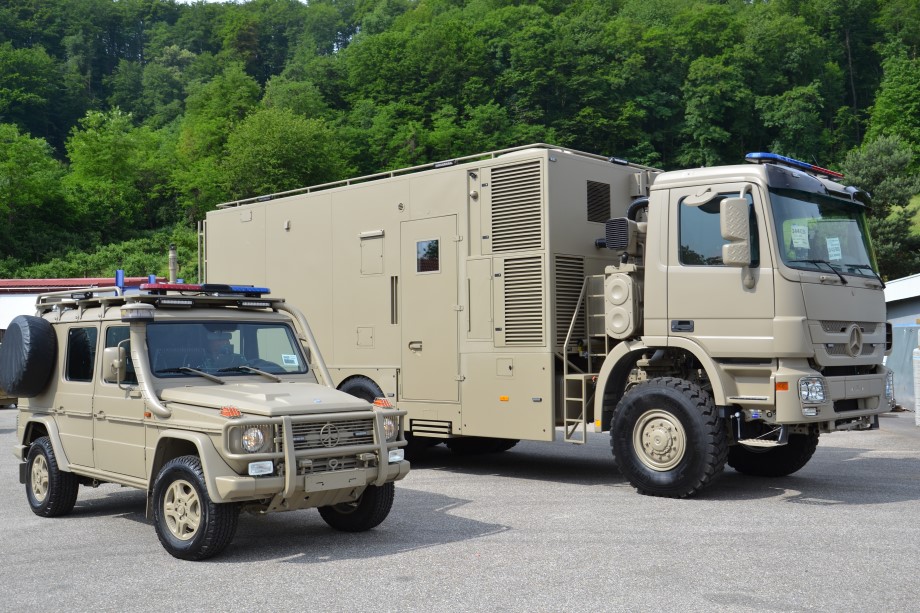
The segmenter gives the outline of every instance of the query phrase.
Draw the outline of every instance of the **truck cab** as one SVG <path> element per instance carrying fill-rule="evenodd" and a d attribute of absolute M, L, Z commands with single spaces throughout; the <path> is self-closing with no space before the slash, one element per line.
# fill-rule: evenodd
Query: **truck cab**
<path fill-rule="evenodd" d="M 620 263 L 606 269 L 607 332 L 622 341 L 608 355 L 599 375 L 596 408 L 608 421 L 619 466 L 641 490 L 659 495 L 690 494 L 720 471 L 724 462 L 747 474 L 778 476 L 799 470 L 814 453 L 820 433 L 877 427 L 877 414 L 889 410 L 892 377 L 881 362 L 890 345 L 890 326 L 886 324 L 884 294 L 866 224 L 867 193 L 837 182 L 842 175 L 773 154 L 751 154 L 747 160 L 755 164 L 667 172 L 656 176 L 648 198 L 636 206 L 633 216 L 609 221 L 606 246 L 621 253 Z M 696 396 L 713 398 L 704 420 L 691 425 L 666 407 L 650 413 L 630 406 L 666 404 L 663 395 L 681 396 L 687 405 L 694 405 Z M 694 484 L 679 481 L 673 470 L 688 453 L 708 459 L 695 470 Z"/>

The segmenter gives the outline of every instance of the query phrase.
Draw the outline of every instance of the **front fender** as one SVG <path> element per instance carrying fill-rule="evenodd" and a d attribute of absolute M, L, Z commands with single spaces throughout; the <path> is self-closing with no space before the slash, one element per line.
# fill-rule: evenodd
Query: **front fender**
<path fill-rule="evenodd" d="M 217 486 L 217 478 L 229 476 L 237 477 L 238 475 L 225 461 L 219 453 L 210 438 L 204 433 L 179 430 L 165 430 L 160 434 L 154 455 L 148 486 L 148 501 L 151 497 L 154 483 L 159 472 L 166 463 L 178 455 L 169 452 L 171 442 L 180 441 L 189 443 L 195 447 L 202 466 L 209 497 L 215 502 L 224 502 Z"/>

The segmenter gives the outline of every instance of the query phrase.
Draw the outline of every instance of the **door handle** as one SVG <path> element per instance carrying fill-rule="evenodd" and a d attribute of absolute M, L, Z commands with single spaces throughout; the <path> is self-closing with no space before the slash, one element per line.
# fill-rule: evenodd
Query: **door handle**
<path fill-rule="evenodd" d="M 421 341 L 410 341 L 408 344 L 408 349 L 412 351 L 421 351 L 423 347 L 423 342 Z"/>
<path fill-rule="evenodd" d="M 104 411 L 100 411 L 96 413 L 95 416 L 98 419 L 103 419 L 105 418 L 105 414 Z"/>

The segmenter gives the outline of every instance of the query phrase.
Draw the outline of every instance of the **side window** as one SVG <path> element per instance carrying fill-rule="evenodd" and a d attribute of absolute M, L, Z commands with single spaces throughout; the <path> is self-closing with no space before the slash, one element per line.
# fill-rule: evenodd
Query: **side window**
<path fill-rule="evenodd" d="M 85 327 L 87 328 L 72 328 L 68 330 L 65 376 L 67 380 L 91 382 L 93 378 L 98 332 L 96 328 Z"/>
<path fill-rule="evenodd" d="M 123 380 L 124 383 L 137 383 L 137 379 L 133 363 L 131 359 L 131 348 L 129 338 L 129 326 L 112 326 L 106 329 L 105 336 L 105 348 L 115 347 L 124 341 L 126 341 L 123 346 L 128 356 L 126 362 L 125 374 Z"/>
<path fill-rule="evenodd" d="M 690 266 L 722 266 L 722 246 L 728 243 L 721 237 L 720 222 L 720 203 L 724 198 L 737 196 L 736 192 L 732 194 L 721 194 L 700 206 L 687 204 L 682 199 L 679 210 L 679 240 L 680 244 L 679 263 Z M 750 205 L 751 251 L 752 258 L 751 267 L 759 266 L 759 250 L 758 231 L 752 196 L 748 193 L 746 197 Z"/>

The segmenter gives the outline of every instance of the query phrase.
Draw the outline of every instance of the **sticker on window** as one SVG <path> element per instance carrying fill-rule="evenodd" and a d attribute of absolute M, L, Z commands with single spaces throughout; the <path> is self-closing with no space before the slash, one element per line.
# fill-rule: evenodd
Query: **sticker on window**
<path fill-rule="evenodd" d="M 804 249 L 809 249 L 808 227 L 803 225 L 791 225 L 791 236 L 793 248 Z"/>
<path fill-rule="evenodd" d="M 287 366 L 298 367 L 298 357 L 293 354 L 282 354 L 282 361 L 283 365 Z"/>
<path fill-rule="evenodd" d="M 839 237 L 829 237 L 826 239 L 828 258 L 829 261 L 842 260 L 842 252 Z"/>

